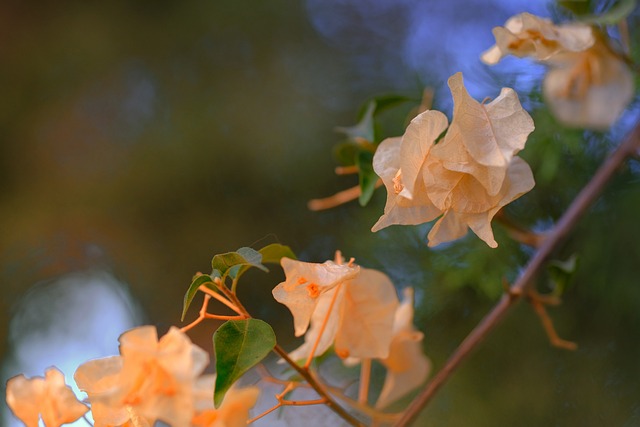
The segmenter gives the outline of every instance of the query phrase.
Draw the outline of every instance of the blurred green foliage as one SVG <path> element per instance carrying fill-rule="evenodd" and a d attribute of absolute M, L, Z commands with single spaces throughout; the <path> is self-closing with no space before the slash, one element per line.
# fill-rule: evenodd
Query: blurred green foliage
<path fill-rule="evenodd" d="M 361 76 L 348 51 L 325 42 L 312 27 L 303 3 L 281 1 L 255 2 L 225 0 L 218 2 L 43 2 L 36 5 L 12 0 L 1 5 L 0 88 L 4 101 L 0 103 L 0 275 L 3 297 L 0 301 L 0 352 L 7 357 L 13 353 L 6 332 L 14 304 L 36 282 L 81 269 L 107 269 L 126 281 L 145 310 L 148 322 L 165 327 L 180 322 L 181 302 L 194 272 L 209 264 L 212 255 L 242 246 L 261 247 L 274 241 L 290 245 L 302 260 L 321 262 L 332 257 L 336 248 L 366 267 L 384 270 L 398 287 L 415 286 L 418 305 L 415 322 L 425 334 L 425 348 L 437 368 L 502 293 L 504 281 L 513 281 L 533 250 L 512 240 L 503 225 L 493 224 L 499 246 L 494 251 L 473 235 L 432 250 L 425 245 L 429 226 L 387 228 L 375 234 L 369 232 L 384 207 L 384 189 L 375 190 L 366 209 L 352 203 L 324 212 L 308 212 L 306 201 L 358 184 L 354 177 L 333 177 L 331 149 L 342 137 L 333 131 L 337 124 L 353 123 L 362 100 L 399 101 L 379 114 L 378 127 L 367 125 L 365 139 L 372 143 L 402 133 L 415 93 L 377 99 L 374 94 L 405 90 L 382 78 L 355 86 Z M 453 378 L 427 410 L 421 426 L 640 425 L 639 313 L 640 229 L 637 225 L 640 198 L 637 161 L 632 159 L 553 257 L 561 262 L 575 255 L 581 259 L 563 296 L 565 304 L 549 311 L 561 336 L 579 343 L 574 354 L 551 348 L 535 314 L 523 303 Z M 549 114 L 536 91 L 519 94 L 529 107 L 537 127 L 521 155 L 531 166 L 538 185 L 505 210 L 510 219 L 539 233 L 550 228 L 628 128 L 622 125 L 605 134 L 562 128 Z M 294 340 L 290 313 L 272 299 L 271 290 L 283 277 L 274 267 L 269 275 L 248 270 L 237 292 L 253 316 L 268 320 L 285 346 Z M 632 59 L 640 59 L 640 21 L 637 9 L 628 18 Z M 337 150 L 344 164 L 354 163 L 362 151 L 350 141 Z M 210 350 L 212 326 L 193 329 L 193 341 Z M 455 26 L 471 25 L 480 18 L 462 14 Z M 548 276 L 538 278 L 539 290 L 551 293 Z M 503 22 L 487 12 L 486 31 Z M 389 28 L 400 34 L 405 22 L 389 21 Z M 438 79 L 423 78 L 425 86 L 440 86 Z M 434 109 L 447 104 L 435 97 Z M 585 13 L 600 12 L 593 4 Z"/>

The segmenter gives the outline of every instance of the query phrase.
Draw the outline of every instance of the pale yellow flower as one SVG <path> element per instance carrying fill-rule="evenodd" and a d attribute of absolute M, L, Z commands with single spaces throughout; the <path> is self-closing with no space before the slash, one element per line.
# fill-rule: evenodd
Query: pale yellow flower
<path fill-rule="evenodd" d="M 605 130 L 614 123 L 632 99 L 634 91 L 633 78 L 631 71 L 619 54 L 614 51 L 608 38 L 590 26 L 583 24 L 573 24 L 555 25 L 551 21 L 524 12 L 508 20 L 504 27 L 496 27 L 493 31 L 497 44 L 485 52 L 480 58 L 489 65 L 497 63 L 502 57 L 509 54 L 519 57 L 531 57 L 550 67 L 544 79 L 543 86 L 543 94 L 554 116 L 561 122 L 569 126 Z"/>
<path fill-rule="evenodd" d="M 192 427 L 245 427 L 249 418 L 249 411 L 256 403 L 259 396 L 259 389 L 256 387 L 239 388 L 233 387 L 227 392 L 221 406 L 217 409 L 214 408 L 213 401 L 213 394 L 215 379 L 215 375 L 208 375 L 200 378 L 195 382 L 194 395 L 195 414 L 192 419 Z"/>
<path fill-rule="evenodd" d="M 556 55 L 549 61 L 550 67 L 543 82 L 543 94 L 554 116 L 561 122 L 570 126 L 601 130 L 606 130 L 618 119 L 633 97 L 634 91 L 633 75 L 626 63 L 611 48 L 602 36 L 598 35 L 593 46 L 583 52 L 568 52 Z"/>
<path fill-rule="evenodd" d="M 328 262 L 321 264 L 301 262 L 283 258 L 282 263 L 287 280 L 279 284 L 273 291 L 274 298 L 287 306 L 293 313 L 297 336 L 306 332 L 304 343 L 289 355 L 295 360 L 309 358 L 316 341 L 319 341 L 312 357 L 322 355 L 333 343 L 336 352 L 340 357 L 377 358 L 387 357 L 392 336 L 393 316 L 398 303 L 394 286 L 386 275 L 378 271 L 359 267 L 351 263 L 347 264 Z"/>
<path fill-rule="evenodd" d="M 491 247 L 497 247 L 490 223 L 495 214 L 505 205 L 531 189 L 535 183 L 529 166 L 515 155 L 524 147 L 528 135 L 534 128 L 532 119 L 520 105 L 517 95 L 512 89 L 504 88 L 498 98 L 487 104 L 482 104 L 471 98 L 464 87 L 461 73 L 456 73 L 448 81 L 454 100 L 453 120 L 442 140 L 434 146 L 435 139 L 446 128 L 447 122 L 443 114 L 435 111 L 424 112 L 412 121 L 401 141 L 396 138 L 383 141 L 374 155 L 373 168 L 383 179 L 388 195 L 384 214 L 371 230 L 375 231 L 392 224 L 417 224 L 441 217 L 433 226 L 428 236 L 430 247 L 465 236 L 469 227 Z M 410 173 L 405 173 L 406 164 Z"/>
<path fill-rule="evenodd" d="M 386 376 L 381 393 L 376 403 L 376 407 L 383 408 L 405 395 L 422 384 L 428 376 L 431 370 L 431 362 L 424 354 L 422 347 L 423 334 L 414 327 L 413 322 L 414 313 L 413 302 L 413 289 L 407 287 L 404 291 L 404 297 L 395 314 L 393 329 L 393 338 L 391 343 L 389 356 L 381 361 L 387 370 Z"/>
<path fill-rule="evenodd" d="M 527 13 L 522 13 L 507 20 L 504 27 L 494 27 L 493 32 L 497 44 L 484 52 L 481 57 L 482 61 L 490 65 L 494 65 L 503 57 L 507 55 L 513 55 L 521 58 L 529 56 L 541 61 L 547 60 L 556 54 L 567 52 L 578 52 L 586 50 L 594 44 L 594 39 L 591 27 L 583 24 L 568 24 L 557 26 L 547 19 Z"/>
<path fill-rule="evenodd" d="M 193 413 L 193 402 L 192 389 L 195 380 L 208 363 L 208 353 L 191 343 L 188 337 L 174 326 L 159 341 L 155 327 L 143 326 L 124 333 L 120 338 L 120 356 L 90 361 L 80 366 L 76 372 L 75 377 L 78 386 L 87 393 L 91 403 L 96 427 L 107 427 L 120 425 L 130 421 L 142 425 L 152 425 L 157 420 L 161 420 L 175 427 L 189 427 Z"/>
<path fill-rule="evenodd" d="M 47 369 L 44 377 L 35 377 L 28 379 L 23 375 L 16 376 L 8 380 L 6 387 L 6 400 L 9 407 L 17 418 L 21 420 L 28 427 L 38 427 L 40 416 L 46 427 L 57 427 L 75 421 L 85 414 L 89 408 L 78 400 L 72 390 L 65 384 L 64 375 L 57 369 L 53 367 Z"/>
<path fill-rule="evenodd" d="M 387 191 L 387 200 L 383 215 L 372 228 L 374 232 L 393 224 L 417 225 L 434 219 L 441 214 L 440 210 L 434 206 L 433 202 L 428 198 L 421 172 L 424 162 L 438 136 L 446 129 L 448 124 L 446 116 L 438 111 L 425 111 L 412 120 L 402 138 L 388 138 L 379 145 L 374 156 L 373 163 L 374 170 L 382 179 Z"/>

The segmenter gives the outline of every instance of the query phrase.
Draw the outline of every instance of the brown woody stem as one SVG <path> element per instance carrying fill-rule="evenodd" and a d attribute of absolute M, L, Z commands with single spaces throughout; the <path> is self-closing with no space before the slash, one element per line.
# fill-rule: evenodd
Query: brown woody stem
<path fill-rule="evenodd" d="M 318 394 L 321 398 L 325 400 L 325 404 L 337 414 L 341 417 L 350 425 L 356 427 L 361 427 L 364 425 L 351 415 L 334 400 L 320 383 L 316 379 L 309 370 L 299 366 L 288 356 L 287 352 L 278 345 L 275 345 L 274 352 L 284 359 L 291 367 L 297 371 Z"/>
<path fill-rule="evenodd" d="M 546 237 L 517 280 L 495 306 L 468 335 L 448 359 L 446 363 L 411 403 L 400 420 L 396 423 L 394 427 L 403 427 L 411 425 L 440 388 L 452 374 L 455 370 L 501 321 L 513 305 L 519 302 L 531 285 L 533 279 L 543 267 L 548 258 L 561 241 L 573 228 L 580 218 L 597 198 L 604 188 L 629 156 L 633 156 L 640 146 L 640 122 L 618 147 L 600 167 L 592 178 L 577 196 L 551 232 Z"/>
<path fill-rule="evenodd" d="M 350 414 L 331 397 L 324 386 L 311 374 L 310 370 L 300 366 L 288 356 L 288 353 L 280 346 L 276 344 L 273 351 L 302 376 L 308 383 L 324 401 L 324 403 L 347 423 L 352 426 L 357 427 L 361 427 L 364 425 Z M 235 294 L 225 287 L 221 287 L 223 292 L 240 310 L 247 318 L 251 316 Z"/>

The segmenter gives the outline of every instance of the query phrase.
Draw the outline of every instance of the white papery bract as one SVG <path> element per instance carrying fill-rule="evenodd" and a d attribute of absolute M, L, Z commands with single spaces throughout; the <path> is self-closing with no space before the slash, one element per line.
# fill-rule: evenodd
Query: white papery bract
<path fill-rule="evenodd" d="M 501 208 L 533 188 L 534 180 L 529 166 L 515 155 L 524 147 L 528 136 L 534 129 L 533 120 L 521 106 L 515 91 L 505 87 L 496 99 L 487 104 L 477 102 L 466 92 L 461 73 L 456 73 L 448 81 L 454 100 L 453 120 L 448 130 L 446 117 L 438 111 L 426 111 L 413 119 L 402 138 L 391 138 L 382 142 L 374 156 L 373 167 L 382 179 L 387 189 L 387 202 L 384 213 L 371 230 L 376 231 L 392 224 L 412 225 L 430 221 L 440 216 L 428 235 L 429 247 L 465 236 L 469 227 L 492 248 L 497 246 L 491 227 L 491 220 Z M 443 139 L 435 145 L 435 140 L 446 129 L 446 133 Z"/>
<path fill-rule="evenodd" d="M 573 23 L 560 25 L 555 25 L 549 20 L 526 13 L 522 13 L 509 19 L 504 27 L 496 27 L 493 31 L 497 44 L 482 54 L 481 59 L 489 65 L 494 65 L 504 56 L 530 57 L 550 67 L 543 81 L 543 94 L 553 114 L 559 121 L 568 126 L 599 130 L 606 130 L 615 122 L 632 99 L 634 91 L 633 77 L 631 71 L 619 53 L 615 51 L 609 38 L 598 30 L 586 24 Z"/>

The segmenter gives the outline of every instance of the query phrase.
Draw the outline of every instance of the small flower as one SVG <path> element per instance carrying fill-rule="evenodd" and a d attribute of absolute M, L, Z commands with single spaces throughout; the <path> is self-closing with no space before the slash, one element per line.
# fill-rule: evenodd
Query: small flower
<path fill-rule="evenodd" d="M 213 393 L 215 381 L 215 375 L 208 375 L 200 378 L 195 382 L 194 395 L 195 414 L 192 419 L 192 427 L 245 427 L 249 418 L 249 411 L 256 403 L 259 396 L 259 389 L 256 387 L 239 388 L 233 387 L 226 393 L 223 403 L 218 409 L 215 409 L 213 403 Z"/>
<path fill-rule="evenodd" d="M 413 326 L 414 309 L 413 304 L 413 289 L 407 287 L 404 292 L 404 297 L 395 314 L 393 329 L 393 338 L 391 343 L 389 357 L 380 361 L 387 368 L 387 372 L 381 393 L 376 403 L 376 408 L 384 408 L 420 385 L 426 380 L 431 370 L 431 362 L 424 354 L 422 347 L 423 334 Z"/>
<path fill-rule="evenodd" d="M 503 57 L 509 54 L 519 57 L 532 57 L 550 68 L 544 79 L 543 86 L 543 94 L 551 110 L 558 120 L 569 126 L 603 130 L 611 126 L 617 119 L 632 99 L 634 90 L 632 73 L 620 55 L 613 49 L 607 36 L 590 26 L 583 24 L 573 24 L 555 25 L 550 21 L 524 12 L 508 20 L 504 28 L 496 27 L 493 31 L 497 43 L 480 57 L 487 64 L 494 65 Z"/>
<path fill-rule="evenodd" d="M 16 417 L 23 421 L 27 427 L 38 427 L 40 416 L 46 427 L 56 427 L 75 421 L 85 414 L 89 408 L 78 400 L 72 390 L 65 383 L 63 373 L 53 367 L 46 370 L 44 378 L 38 377 L 28 379 L 23 375 L 16 376 L 8 380 L 6 387 L 6 402 Z"/>
<path fill-rule="evenodd" d="M 192 389 L 195 379 L 202 371 L 208 363 L 208 353 L 191 343 L 188 337 L 174 326 L 159 341 L 155 327 L 145 326 L 130 330 L 120 337 L 120 351 L 121 355 L 87 362 L 79 367 L 75 375 L 78 386 L 87 393 L 91 403 L 96 427 L 105 427 L 124 424 L 129 421 L 152 425 L 157 420 L 161 420 L 175 427 L 189 427 L 193 412 Z"/>
<path fill-rule="evenodd" d="M 362 268 L 352 263 L 344 264 L 338 259 L 336 263 L 329 261 L 322 264 L 299 262 L 284 257 L 281 262 L 287 279 L 274 288 L 273 293 L 276 300 L 286 305 L 292 311 L 297 337 L 306 332 L 304 343 L 290 354 L 291 358 L 298 360 L 309 357 L 317 341 L 312 357 L 321 355 L 333 344 L 339 357 L 378 358 L 388 357 L 394 313 L 398 303 L 395 289 L 389 278 L 379 271 Z M 316 284 L 319 292 L 311 292 L 308 284 Z"/>
<path fill-rule="evenodd" d="M 595 43 L 591 27 L 583 24 L 568 24 L 560 26 L 554 25 L 550 20 L 527 13 L 522 13 L 511 18 L 506 22 L 504 27 L 494 27 L 493 32 L 497 44 L 484 52 L 481 57 L 482 61 L 490 65 L 496 64 L 501 58 L 510 54 L 519 57 L 533 57 L 540 61 L 544 61 L 559 53 L 570 52 L 581 52 L 591 47 Z"/>
<path fill-rule="evenodd" d="M 461 73 L 456 73 L 448 81 L 454 100 L 453 120 L 442 140 L 434 146 L 434 142 L 447 126 L 447 121 L 443 114 L 436 111 L 426 111 L 413 119 L 401 140 L 394 138 L 383 141 L 374 155 L 373 167 L 383 180 L 388 193 L 384 214 L 372 228 L 373 232 L 392 224 L 412 225 L 430 221 L 442 215 L 432 228 L 428 236 L 430 246 L 464 237 L 469 227 L 491 247 L 497 247 L 490 224 L 494 215 L 504 206 L 530 190 L 535 183 L 529 166 L 515 155 L 524 147 L 528 135 L 534 128 L 532 119 L 520 105 L 517 95 L 512 89 L 504 88 L 499 97 L 487 104 L 482 104 L 471 98 L 464 87 Z"/>

